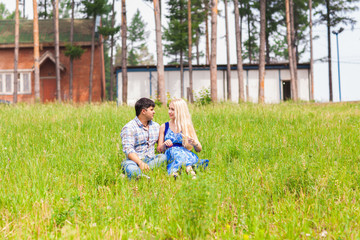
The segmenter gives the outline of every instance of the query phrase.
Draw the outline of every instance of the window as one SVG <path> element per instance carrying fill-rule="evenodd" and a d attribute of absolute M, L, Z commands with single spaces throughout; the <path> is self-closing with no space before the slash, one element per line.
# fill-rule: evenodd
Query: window
<path fill-rule="evenodd" d="M 5 77 L 5 90 L 7 93 L 11 93 L 12 91 L 12 76 L 14 75 L 10 74 L 6 74 Z"/>
<path fill-rule="evenodd" d="M 31 93 L 30 82 L 30 73 L 25 73 L 27 74 L 22 74 L 22 84 L 23 82 L 22 86 L 23 86 L 22 92 L 27 93 Z"/>
<path fill-rule="evenodd" d="M 13 93 L 13 84 L 14 74 L 11 72 L 5 72 L 5 73 L 0 71 L 0 94 L 3 95 L 12 95 Z M 31 94 L 31 72 L 19 72 L 18 75 L 18 89 L 17 89 L 19 94 Z"/>

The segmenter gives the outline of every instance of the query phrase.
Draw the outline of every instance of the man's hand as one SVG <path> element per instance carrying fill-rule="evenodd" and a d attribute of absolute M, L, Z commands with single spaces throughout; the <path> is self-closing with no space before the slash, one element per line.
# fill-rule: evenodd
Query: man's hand
<path fill-rule="evenodd" d="M 150 169 L 148 165 L 149 164 L 144 163 L 146 162 L 141 162 L 139 165 L 140 169 L 143 171 L 148 171 Z"/>

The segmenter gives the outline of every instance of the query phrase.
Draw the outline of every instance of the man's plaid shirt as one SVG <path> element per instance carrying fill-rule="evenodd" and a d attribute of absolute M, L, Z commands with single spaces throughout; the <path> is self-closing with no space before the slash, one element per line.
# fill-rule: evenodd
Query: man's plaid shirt
<path fill-rule="evenodd" d="M 136 117 L 126 124 L 123 128 L 121 132 L 123 151 L 126 156 L 126 160 L 129 160 L 128 155 L 131 153 L 136 153 L 141 160 L 147 157 L 151 158 L 155 156 L 155 144 L 158 140 L 160 127 L 158 123 L 149 120 L 149 129 L 146 129 L 139 119 Z"/>

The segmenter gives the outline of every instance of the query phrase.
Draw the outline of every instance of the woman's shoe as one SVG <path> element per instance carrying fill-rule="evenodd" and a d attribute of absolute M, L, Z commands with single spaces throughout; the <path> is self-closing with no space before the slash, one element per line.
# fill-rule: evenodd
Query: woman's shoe
<path fill-rule="evenodd" d="M 196 179 L 196 174 L 192 167 L 193 166 L 189 166 L 187 167 L 186 168 L 186 173 L 189 174 L 189 172 L 192 176 L 192 179 Z"/>
<path fill-rule="evenodd" d="M 175 180 L 178 178 L 179 174 L 176 172 L 174 172 L 170 175 L 173 176 Z"/>

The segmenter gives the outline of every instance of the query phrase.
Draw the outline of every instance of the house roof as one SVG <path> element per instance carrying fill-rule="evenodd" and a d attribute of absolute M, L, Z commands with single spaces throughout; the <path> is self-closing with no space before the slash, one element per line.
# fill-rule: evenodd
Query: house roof
<path fill-rule="evenodd" d="M 93 24 L 93 19 L 74 19 L 74 35 L 73 39 L 75 44 L 88 45 L 91 41 L 92 28 Z M 6 47 L 6 45 L 14 46 L 15 36 L 15 20 L 0 20 L 0 47 Z M 39 20 L 39 40 L 40 44 L 44 44 L 48 43 L 53 45 L 54 41 L 54 28 L 53 19 L 47 19 L 43 20 Z M 33 20 L 20 20 L 20 24 L 19 28 L 20 36 L 19 43 L 20 41 L 20 46 L 29 45 L 29 46 L 33 44 Z M 70 42 L 70 29 L 71 19 L 59 19 L 59 37 L 60 45 L 64 45 Z"/>
<path fill-rule="evenodd" d="M 42 65 L 43 62 L 45 62 L 45 60 L 50 59 L 54 64 L 56 63 L 54 54 L 49 51 L 47 51 L 40 57 L 39 61 L 39 65 Z M 65 71 L 65 69 L 66 69 L 64 65 L 60 62 L 59 66 L 61 71 Z"/>
<path fill-rule="evenodd" d="M 157 71 L 157 66 L 155 65 L 139 65 L 135 66 L 127 66 L 127 71 L 130 72 L 153 72 Z M 274 70 L 289 69 L 289 63 L 283 62 L 285 63 L 276 63 L 266 64 L 265 67 L 266 70 Z M 192 69 L 197 71 L 202 70 L 209 71 L 211 66 L 207 65 L 192 65 Z M 180 71 L 180 65 L 165 65 L 164 67 L 164 71 Z M 257 70 L 259 69 L 259 65 L 257 64 L 243 64 L 243 69 L 246 70 Z M 298 63 L 297 66 L 298 69 L 310 69 L 310 64 L 308 63 Z M 217 70 L 224 70 L 228 69 L 226 64 L 217 64 Z M 115 68 L 114 72 L 120 72 L 122 71 L 122 67 L 120 66 L 115 66 Z M 235 70 L 237 69 L 237 65 L 236 64 L 232 64 L 231 66 L 231 70 Z M 188 65 L 184 65 L 184 71 L 188 71 L 189 69 Z"/>

